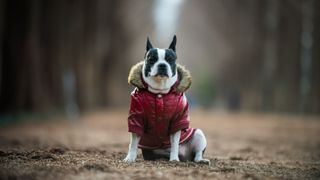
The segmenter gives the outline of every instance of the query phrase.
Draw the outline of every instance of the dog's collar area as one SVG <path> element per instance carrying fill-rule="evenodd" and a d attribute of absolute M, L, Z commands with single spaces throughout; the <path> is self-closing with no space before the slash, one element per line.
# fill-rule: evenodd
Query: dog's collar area
<path fill-rule="evenodd" d="M 160 89 L 152 88 L 151 86 L 147 86 L 149 91 L 155 94 L 157 94 L 158 98 L 160 94 L 161 98 L 162 96 L 162 94 L 166 94 L 170 92 L 171 88 L 167 89 Z"/>
<path fill-rule="evenodd" d="M 177 88 L 175 87 L 179 84 L 179 80 L 176 81 L 174 85 L 173 84 L 170 88 L 164 89 L 162 89 L 154 88 L 146 83 L 143 79 L 143 78 L 141 79 L 143 84 L 146 89 L 152 93 L 157 95 L 162 94 L 160 95 L 164 94 L 168 94 L 171 90 Z"/>
<path fill-rule="evenodd" d="M 142 78 L 142 82 L 145 88 L 152 93 L 157 95 L 161 95 L 162 98 L 162 95 L 167 94 L 173 91 L 176 91 L 177 86 L 181 83 L 180 82 L 178 79 L 170 88 L 166 89 L 162 89 L 154 88 L 146 83 Z"/>

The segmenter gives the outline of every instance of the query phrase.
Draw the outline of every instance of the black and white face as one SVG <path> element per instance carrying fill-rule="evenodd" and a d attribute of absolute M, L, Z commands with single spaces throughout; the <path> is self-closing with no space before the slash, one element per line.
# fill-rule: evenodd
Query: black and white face
<path fill-rule="evenodd" d="M 177 56 L 175 51 L 176 41 L 176 37 L 175 35 L 168 49 L 163 49 L 155 48 L 154 49 L 148 38 L 147 43 L 146 50 L 145 59 L 143 67 L 143 78 L 144 80 L 151 88 L 163 90 L 164 89 L 168 90 L 177 80 L 177 67 L 176 62 Z"/>
<path fill-rule="evenodd" d="M 176 53 L 171 49 L 164 49 L 152 48 L 154 49 L 150 49 L 146 54 L 145 61 L 144 77 L 155 76 L 160 76 L 169 78 L 175 76 L 176 74 L 176 58 L 177 60 Z"/>

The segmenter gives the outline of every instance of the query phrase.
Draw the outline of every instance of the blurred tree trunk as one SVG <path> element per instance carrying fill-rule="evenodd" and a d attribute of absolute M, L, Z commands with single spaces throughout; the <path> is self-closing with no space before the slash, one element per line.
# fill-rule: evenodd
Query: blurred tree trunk
<path fill-rule="evenodd" d="M 29 73 L 30 79 L 29 84 L 31 96 L 31 100 L 32 104 L 31 110 L 35 110 L 40 111 L 47 110 L 51 106 L 48 98 L 49 96 L 48 94 L 47 83 L 46 83 L 48 75 L 44 68 L 46 64 L 45 58 L 42 57 L 43 51 L 40 43 L 41 27 L 40 19 L 41 15 L 41 10 L 42 0 L 33 0 L 30 4 L 30 9 L 29 13 L 30 20 L 29 25 L 26 30 L 27 34 L 27 39 L 25 45 L 25 58 L 28 63 L 28 68 L 30 68 L 30 75 Z"/>
<path fill-rule="evenodd" d="M 279 52 L 276 72 L 275 76 L 277 79 L 275 86 L 275 96 L 273 97 L 275 105 L 274 109 L 279 111 L 294 112 L 299 112 L 299 105 L 300 73 L 300 52 L 301 46 L 300 42 L 301 36 L 301 1 L 280 1 L 280 11 L 279 42 L 278 46 L 279 48 Z"/>
<path fill-rule="evenodd" d="M 5 1 L 0 1 L 0 100 L 2 100 L 1 96 L 2 92 L 2 85 L 3 87 L 2 80 L 3 80 L 2 76 L 3 76 L 2 72 L 3 66 L 2 68 L 3 64 L 3 34 L 4 26 L 5 14 L 6 8 L 5 10 L 6 4 L 5 6 Z M 1 105 L 0 108 L 1 110 Z"/>
<path fill-rule="evenodd" d="M 301 33 L 300 40 L 301 38 L 300 47 L 300 76 L 299 101 L 299 111 L 302 112 L 306 112 L 308 108 L 309 110 L 310 108 L 310 90 L 312 89 L 311 80 L 311 76 L 310 78 L 311 72 L 312 57 L 313 49 L 313 32 L 312 32 L 314 28 L 313 25 L 313 14 L 314 16 L 313 7 L 313 0 L 306 0 L 301 3 Z"/>
<path fill-rule="evenodd" d="M 1 112 L 7 112 L 16 109 L 21 110 L 25 108 L 26 110 L 30 110 L 31 106 L 31 91 L 29 81 L 30 83 L 30 73 L 28 63 L 27 61 L 22 61 L 19 59 L 24 59 L 25 53 L 25 48 L 27 40 L 27 29 L 29 21 L 29 6 L 26 1 L 20 0 L 22 1 L 5 1 L 5 12 L 4 19 L 3 34 L 2 65 L 1 70 L 2 76 L 1 97 Z"/>
<path fill-rule="evenodd" d="M 274 102 L 273 98 L 274 94 L 274 88 L 276 79 L 275 74 L 276 67 L 278 59 L 279 48 L 278 43 L 279 37 L 278 33 L 279 27 L 279 21 L 280 13 L 279 8 L 280 4 L 278 0 L 270 0 L 265 2 L 264 18 L 262 20 L 265 22 L 263 30 L 264 32 L 262 39 L 264 43 L 264 47 L 263 55 L 264 59 L 263 68 L 263 74 L 262 81 L 263 79 L 262 106 L 262 111 L 269 111 L 274 109 Z"/>
<path fill-rule="evenodd" d="M 320 111 L 320 10 L 319 12 L 320 6 L 320 1 L 315 0 L 313 5 L 313 11 L 314 15 L 313 16 L 313 33 L 312 31 L 313 37 L 313 47 L 311 71 L 311 87 L 312 87 L 310 91 L 310 111 L 313 113 L 319 113 Z"/>

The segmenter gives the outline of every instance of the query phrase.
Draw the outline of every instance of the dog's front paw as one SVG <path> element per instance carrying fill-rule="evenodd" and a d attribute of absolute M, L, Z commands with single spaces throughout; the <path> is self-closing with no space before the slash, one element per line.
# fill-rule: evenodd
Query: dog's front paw
<path fill-rule="evenodd" d="M 136 158 L 136 157 L 129 154 L 128 154 L 124 160 L 123 158 L 123 162 L 130 163 L 131 163 L 135 162 Z"/>
<path fill-rule="evenodd" d="M 170 161 L 180 162 L 178 161 L 180 161 L 179 158 L 170 158 L 169 162 Z"/>

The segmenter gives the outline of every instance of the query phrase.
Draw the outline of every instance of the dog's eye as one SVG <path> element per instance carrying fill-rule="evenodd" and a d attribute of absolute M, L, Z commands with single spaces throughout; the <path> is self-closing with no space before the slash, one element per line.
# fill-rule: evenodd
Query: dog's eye
<path fill-rule="evenodd" d="M 166 61 L 170 63 L 175 61 L 176 60 L 176 56 L 173 54 L 168 53 L 167 55 L 166 53 L 166 58 L 165 56 Z"/>
<path fill-rule="evenodd" d="M 153 62 L 153 63 L 157 61 L 156 58 L 152 57 L 149 57 L 148 60 L 149 62 Z"/>
<path fill-rule="evenodd" d="M 175 58 L 171 57 L 170 57 L 166 59 L 168 61 L 166 62 L 171 62 L 175 61 Z"/>

